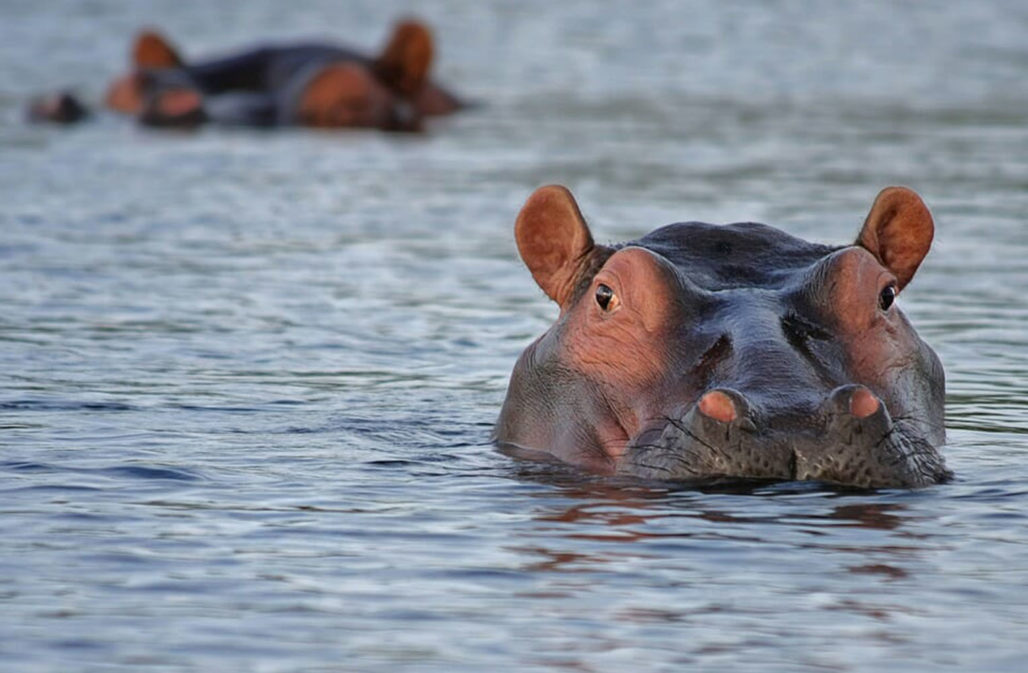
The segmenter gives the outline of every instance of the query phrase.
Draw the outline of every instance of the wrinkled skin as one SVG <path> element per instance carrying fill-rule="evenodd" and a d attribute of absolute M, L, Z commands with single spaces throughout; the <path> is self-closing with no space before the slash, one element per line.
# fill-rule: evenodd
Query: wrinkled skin
<path fill-rule="evenodd" d="M 854 245 L 833 247 L 803 241 L 764 224 L 743 223 L 720 226 L 691 222 L 668 225 L 624 246 L 596 246 L 570 192 L 556 185 L 537 189 L 521 210 L 515 231 L 520 254 L 540 287 L 561 307 L 556 323 L 524 351 L 515 366 L 493 440 L 517 456 L 557 459 L 598 473 L 684 481 L 724 478 L 821 481 L 863 487 L 917 487 L 944 481 L 949 475 L 937 450 L 944 442 L 944 374 L 937 356 L 918 336 L 893 299 L 911 280 L 930 246 L 934 229 L 930 213 L 915 192 L 894 186 L 879 194 Z"/>

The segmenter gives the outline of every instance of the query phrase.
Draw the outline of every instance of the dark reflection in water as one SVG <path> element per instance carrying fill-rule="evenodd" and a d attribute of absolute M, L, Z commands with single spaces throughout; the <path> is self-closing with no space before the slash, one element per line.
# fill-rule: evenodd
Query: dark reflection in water
<path fill-rule="evenodd" d="M 123 61 L 132 30 L 159 25 L 191 55 L 270 38 L 329 36 L 371 49 L 406 4 L 395 2 L 57 2 L 7 2 L 0 11 L 0 370 L 0 660 L 5 671 L 611 671 L 1020 671 L 1024 669 L 1028 571 L 1028 228 L 1027 13 L 1018 2 L 723 3 L 495 2 L 448 0 L 417 8 L 438 31 L 440 78 L 485 104 L 416 138 L 354 133 L 149 133 L 104 117 L 72 130 L 25 126 L 19 106 L 31 93 L 73 84 L 94 100 Z M 918 491 L 854 491 L 813 484 L 640 484 L 585 477 L 562 467 L 514 460 L 486 444 L 515 357 L 556 315 L 517 260 L 510 230 L 514 214 L 531 189 L 549 181 L 572 186 L 600 242 L 630 239 L 672 220 L 764 221 L 810 239 L 840 244 L 852 240 L 874 194 L 886 184 L 907 184 L 922 193 L 938 221 L 935 247 L 899 303 L 947 366 L 950 483 Z"/>
<path fill-rule="evenodd" d="M 758 530 L 767 533 L 749 539 L 758 543 L 768 536 L 777 541 L 776 526 L 791 529 L 802 526 L 806 535 L 817 536 L 827 534 L 824 529 L 853 528 L 890 532 L 890 538 L 919 537 L 903 529 L 906 506 L 897 502 L 859 502 L 833 505 L 824 511 L 795 513 L 789 510 L 769 510 L 754 504 L 754 499 L 744 497 L 728 499 L 725 504 L 739 505 L 739 509 L 710 507 L 710 496 L 751 496 L 759 498 L 787 498 L 791 496 L 833 497 L 833 488 L 823 484 L 793 483 L 775 485 L 737 482 L 690 488 L 682 486 L 657 489 L 612 483 L 607 480 L 584 481 L 568 473 L 555 480 L 541 475 L 541 481 L 556 486 L 569 503 L 558 508 L 534 510 L 533 519 L 542 531 L 565 532 L 568 539 L 632 543 L 654 539 L 678 539 L 720 537 L 733 538 L 737 533 Z M 836 489 L 835 496 L 845 498 L 849 489 Z M 674 520 L 674 529 L 666 532 L 667 520 Z M 901 549 L 892 545 L 881 549 Z M 695 519 L 699 528 L 690 524 Z"/>
<path fill-rule="evenodd" d="M 526 558 L 522 572 L 578 579 L 548 581 L 549 589 L 525 592 L 521 597 L 554 602 L 580 601 L 600 579 L 610 581 L 616 605 L 593 606 L 621 625 L 621 634 L 640 632 L 681 639 L 675 647 L 682 661 L 698 661 L 715 654 L 746 659 L 749 653 L 775 651 L 772 642 L 781 637 L 803 646 L 808 638 L 795 632 L 797 625 L 831 624 L 841 632 L 855 628 L 864 633 L 864 648 L 873 642 L 907 643 L 907 636 L 891 627 L 901 620 L 931 617 L 931 609 L 900 600 L 886 584 L 916 584 L 931 550 L 916 530 L 919 518 L 904 502 L 836 502 L 858 496 L 825 492 L 797 485 L 693 491 L 652 490 L 594 483 L 573 485 L 560 486 L 561 504 L 551 504 L 553 492 L 538 495 L 549 504 L 532 507 L 532 544 L 508 548 Z M 852 643 L 840 642 L 823 651 L 812 651 L 792 659 L 814 667 L 842 661 Z M 596 648 L 632 648 L 631 635 L 601 638 Z M 839 577 L 852 577 L 849 590 L 824 592 L 826 583 L 834 585 Z M 618 589 L 624 576 L 634 577 L 632 593 L 621 594 Z M 719 623 L 731 629 L 733 622 L 745 626 L 742 632 L 722 632 Z M 749 576 L 750 585 L 736 586 L 738 576 Z M 795 508 L 793 498 L 816 501 Z"/>

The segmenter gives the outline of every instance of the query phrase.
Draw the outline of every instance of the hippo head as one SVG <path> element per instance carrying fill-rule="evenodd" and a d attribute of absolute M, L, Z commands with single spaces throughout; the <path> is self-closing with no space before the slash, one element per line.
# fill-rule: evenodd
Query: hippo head
<path fill-rule="evenodd" d="M 177 49 L 161 34 L 152 30 L 144 30 L 136 35 L 132 45 L 130 58 L 133 70 L 114 79 L 110 85 L 105 96 L 105 103 L 108 108 L 117 112 L 134 115 L 142 110 L 145 103 L 147 83 L 144 71 L 151 70 L 177 69 L 184 67 L 184 62 Z"/>
<path fill-rule="evenodd" d="M 598 473 L 688 481 L 723 478 L 822 481 L 864 487 L 915 487 L 944 481 L 949 475 L 936 448 L 944 442 L 944 374 L 936 354 L 921 340 L 895 302 L 929 250 L 934 230 L 931 214 L 916 193 L 896 186 L 880 192 L 853 246 L 835 247 L 806 242 L 764 224 L 742 223 L 718 226 L 696 222 L 670 224 L 630 243 L 610 247 L 596 245 L 571 193 L 561 186 L 537 189 L 522 209 L 514 229 L 519 251 L 537 283 L 561 309 L 555 324 L 525 350 L 515 366 L 493 440 L 516 455 L 553 457 Z"/>
<path fill-rule="evenodd" d="M 377 128 L 390 131 L 421 131 L 421 121 L 416 111 L 409 103 L 378 81 L 364 65 L 354 62 L 338 62 L 325 65 L 306 84 L 299 98 L 295 115 L 297 124 L 320 128 Z"/>
<path fill-rule="evenodd" d="M 89 110 L 74 94 L 68 91 L 60 91 L 55 93 L 46 95 L 36 98 L 30 102 L 27 112 L 27 119 L 32 122 L 50 122 L 60 124 L 73 124 L 83 120 L 89 116 Z"/>

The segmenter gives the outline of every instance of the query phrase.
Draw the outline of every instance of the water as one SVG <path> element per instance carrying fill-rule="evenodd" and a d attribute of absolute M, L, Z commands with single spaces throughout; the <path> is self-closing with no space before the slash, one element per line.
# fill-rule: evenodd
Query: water
<path fill-rule="evenodd" d="M 159 25 L 192 56 L 269 37 L 329 36 L 372 49 L 404 5 L 397 2 L 6 2 L 0 8 L 0 368 L 0 668 L 6 671 L 803 671 L 1022 670 L 1028 650 L 1028 238 L 1022 216 L 1028 209 L 1028 11 L 1019 3 L 655 3 L 631 10 L 615 2 L 441 2 L 417 10 L 437 28 L 441 79 L 487 104 L 413 139 L 362 133 L 147 132 L 110 117 L 73 129 L 27 128 L 17 114 L 29 94 L 72 83 L 95 99 L 124 60 L 129 35 L 140 25 Z M 620 485 L 501 456 L 487 442 L 514 358 L 556 314 L 515 257 L 512 219 L 531 189 L 548 181 L 571 185 L 600 241 L 624 240 L 676 219 L 765 221 L 806 237 L 838 244 L 852 239 L 879 188 L 896 182 L 917 188 L 937 216 L 938 243 L 900 303 L 947 366 L 950 484 L 917 491 L 849 492 L 793 483 L 750 490 L 668 490 Z"/>

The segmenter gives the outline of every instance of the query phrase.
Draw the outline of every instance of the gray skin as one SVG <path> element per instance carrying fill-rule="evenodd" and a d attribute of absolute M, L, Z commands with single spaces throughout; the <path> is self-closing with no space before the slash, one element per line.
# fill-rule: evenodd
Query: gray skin
<path fill-rule="evenodd" d="M 560 317 L 518 358 L 494 434 L 494 441 L 514 455 L 563 461 L 596 473 L 675 481 L 721 479 L 814 480 L 861 487 L 918 487 L 945 481 L 950 475 L 937 448 L 944 443 L 944 373 L 936 354 L 919 337 L 893 300 L 911 279 L 930 246 L 934 228 L 930 213 L 914 191 L 889 187 L 878 196 L 854 246 L 834 247 L 807 242 L 763 224 L 745 223 L 718 226 L 691 221 L 665 226 L 636 241 L 613 247 L 595 245 L 571 193 L 558 185 L 537 189 L 520 213 L 515 231 L 520 253 L 541 288 L 562 307 Z"/>

